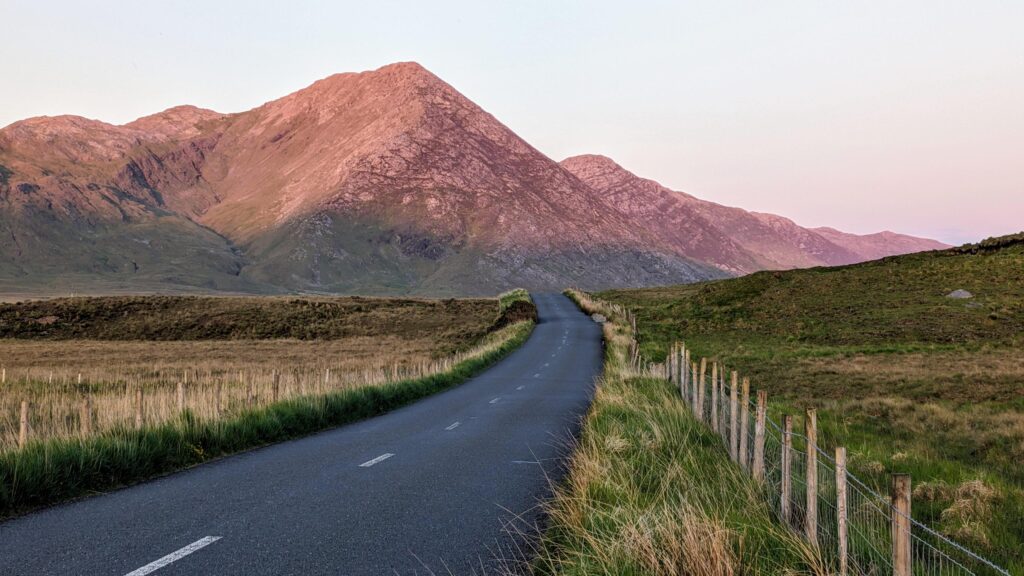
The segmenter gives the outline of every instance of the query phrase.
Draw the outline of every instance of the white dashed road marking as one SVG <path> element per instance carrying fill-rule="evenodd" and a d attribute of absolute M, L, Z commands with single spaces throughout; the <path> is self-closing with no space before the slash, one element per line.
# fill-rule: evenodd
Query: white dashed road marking
<path fill-rule="evenodd" d="M 500 399 L 500 397 L 497 397 L 493 399 L 488 403 L 493 404 L 497 403 Z"/>
<path fill-rule="evenodd" d="M 144 576 L 166 566 L 215 542 L 222 538 L 219 536 L 207 536 L 199 540 L 129 573 L 125 576 Z"/>
<path fill-rule="evenodd" d="M 370 467 L 391 457 L 395 455 L 391 453 L 386 453 L 373 459 L 363 463 L 358 466 L 363 467 Z"/>
<path fill-rule="evenodd" d="M 445 430 L 449 430 L 448 431 L 452 430 L 456 428 L 460 425 L 460 422 L 457 421 L 445 428 Z"/>
<path fill-rule="evenodd" d="M 517 386 L 516 390 L 522 390 L 526 387 L 522 385 L 518 387 Z"/>

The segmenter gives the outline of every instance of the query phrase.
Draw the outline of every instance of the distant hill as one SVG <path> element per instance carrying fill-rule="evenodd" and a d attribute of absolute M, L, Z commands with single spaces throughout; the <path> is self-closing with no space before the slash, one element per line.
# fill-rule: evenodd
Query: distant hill
<path fill-rule="evenodd" d="M 189 106 L 178 107 L 119 126 L 72 116 L 31 118 L 0 129 L 0 278 L 0 292 L 40 293 L 162 291 L 207 291 L 465 295 L 492 294 L 509 288 L 558 289 L 570 284 L 592 289 L 682 283 L 757 270 L 862 260 L 867 252 L 775 216 L 753 215 L 651 187 L 621 187 L 613 194 L 578 162 L 555 163 L 443 81 L 415 63 L 399 63 L 373 71 L 333 75 L 295 93 L 240 114 L 224 114 Z M 919 249 L 916 244 L 878 238 L 873 253 Z"/>
<path fill-rule="evenodd" d="M 623 214 L 638 220 L 682 253 L 734 273 L 745 273 L 766 269 L 782 269 L 854 263 L 890 255 L 946 248 L 950 247 L 940 242 L 887 232 L 862 236 L 840 232 L 830 228 L 807 229 L 782 216 L 745 211 L 739 208 L 724 206 L 671 190 L 652 180 L 642 178 L 628 171 L 609 158 L 598 155 L 583 155 L 562 160 L 561 165 L 599 192 Z"/>
<path fill-rule="evenodd" d="M 723 340 L 768 338 L 777 341 L 823 345 L 864 344 L 891 346 L 908 342 L 953 345 L 1020 342 L 1024 327 L 1024 233 L 944 250 L 896 256 L 847 266 L 784 271 L 766 271 L 728 280 L 688 285 L 602 293 L 605 298 L 658 312 L 659 320 L 679 327 L 684 332 Z M 950 292 L 965 290 L 973 295 L 966 299 L 949 298 Z"/>

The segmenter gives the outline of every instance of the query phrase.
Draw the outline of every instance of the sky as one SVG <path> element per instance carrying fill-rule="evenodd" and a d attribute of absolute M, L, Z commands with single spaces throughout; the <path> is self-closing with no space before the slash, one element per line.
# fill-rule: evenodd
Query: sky
<path fill-rule="evenodd" d="M 809 2 L 475 1 L 246 2 L 174 1 L 149 2 L 1 0 L 0 127 L 30 116 L 75 114 L 119 124 L 181 103 L 228 112 L 244 111 L 294 91 L 332 73 L 373 69 L 395 61 L 418 61 L 488 111 L 544 153 L 557 160 L 580 153 L 604 153 L 637 174 L 715 202 L 784 215 L 805 226 L 829 226 L 862 234 L 887 229 L 961 243 L 1024 229 L 1024 2 L 965 1 Z"/>

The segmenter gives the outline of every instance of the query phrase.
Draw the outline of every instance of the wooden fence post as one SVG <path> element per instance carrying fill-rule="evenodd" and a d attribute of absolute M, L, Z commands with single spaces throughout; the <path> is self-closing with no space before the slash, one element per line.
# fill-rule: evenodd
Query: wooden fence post
<path fill-rule="evenodd" d="M 891 495 L 893 511 L 891 515 L 892 519 L 892 560 L 894 576 L 911 576 L 912 570 L 911 525 L 910 517 L 911 513 L 911 479 L 909 474 L 893 474 Z"/>
<path fill-rule="evenodd" d="M 676 360 L 676 353 L 678 346 L 678 342 L 673 342 L 670 347 L 666 359 L 666 378 L 671 384 L 675 385 L 676 383 L 675 364 Z"/>
<path fill-rule="evenodd" d="M 720 368 L 719 379 L 719 391 L 720 397 L 719 418 L 719 433 L 724 443 L 726 438 L 726 431 L 727 427 L 726 420 L 725 408 L 728 398 L 725 391 L 726 373 L 724 365 Z"/>
<path fill-rule="evenodd" d="M 691 409 L 695 416 L 697 416 L 697 403 L 698 389 L 701 383 L 698 379 L 698 363 L 693 360 L 691 364 L 692 368 L 692 377 L 691 396 L 690 401 Z"/>
<path fill-rule="evenodd" d="M 681 396 L 685 397 L 686 381 L 686 360 L 687 354 L 685 342 L 681 342 L 678 352 L 677 360 L 678 382 Z"/>
<path fill-rule="evenodd" d="M 701 358 L 700 367 L 700 372 L 697 399 L 697 409 L 698 419 L 701 421 L 705 421 L 705 400 L 707 360 L 706 358 Z"/>
<path fill-rule="evenodd" d="M 136 428 L 142 428 L 144 421 L 143 396 L 143 391 L 141 386 L 136 388 L 135 401 L 135 424 Z"/>
<path fill-rule="evenodd" d="M 783 415 L 783 443 L 781 457 L 781 479 L 780 512 L 784 521 L 787 525 L 791 525 L 791 495 L 792 479 L 791 475 L 792 469 L 792 437 L 793 421 L 791 415 Z"/>
<path fill-rule="evenodd" d="M 28 401 L 22 400 L 20 407 L 20 414 L 19 429 L 18 444 L 19 448 L 24 448 L 28 440 L 29 428 L 28 430 L 29 422 L 29 405 Z"/>
<path fill-rule="evenodd" d="M 6 384 L 6 369 L 4 366 L 1 370 L 0 368 L 0 374 L 2 374 L 2 376 L 0 376 L 0 384 Z"/>
<path fill-rule="evenodd" d="M 848 576 L 848 537 L 847 514 L 847 489 L 846 466 L 846 447 L 836 447 L 835 452 L 836 493 L 837 537 L 839 576 Z"/>
<path fill-rule="evenodd" d="M 755 430 L 753 454 L 753 476 L 756 481 L 761 482 L 764 480 L 765 467 L 764 462 L 766 413 L 767 395 L 766 390 L 757 390 L 757 402 L 755 418 Z"/>
<path fill-rule="evenodd" d="M 179 412 L 184 411 L 185 407 L 185 393 L 184 384 L 181 380 L 177 384 L 177 391 L 176 395 L 177 399 L 177 408 Z"/>
<path fill-rule="evenodd" d="M 745 469 L 749 469 L 749 460 L 748 462 L 750 436 L 749 433 L 749 389 L 750 387 L 749 378 L 744 377 L 742 385 L 742 393 L 740 417 L 740 426 L 739 439 L 740 443 L 739 452 L 739 459 L 741 466 Z"/>
<path fill-rule="evenodd" d="M 818 492 L 817 487 L 818 482 L 817 469 L 817 438 L 816 411 L 809 408 L 806 412 L 805 425 L 805 433 L 807 440 L 806 455 L 806 504 L 805 531 L 807 540 L 813 545 L 817 545 Z"/>
<path fill-rule="evenodd" d="M 276 403 L 279 399 L 280 391 L 280 377 L 279 373 L 275 370 L 273 379 L 272 392 L 272 401 Z"/>
<path fill-rule="evenodd" d="M 87 394 L 83 399 L 80 416 L 80 432 L 83 437 L 88 436 L 92 430 L 92 407 L 91 396 Z"/>
<path fill-rule="evenodd" d="M 684 388 L 683 394 L 684 400 L 687 395 L 691 384 L 690 379 L 689 370 L 691 358 L 691 354 L 689 349 L 685 349 L 684 353 L 682 369 L 684 381 L 683 389 Z"/>
<path fill-rule="evenodd" d="M 739 448 L 738 429 L 738 373 L 732 370 L 731 379 L 730 402 L 730 435 L 729 439 L 730 443 L 730 454 L 733 461 L 738 461 Z"/>
<path fill-rule="evenodd" d="M 720 433 L 719 426 L 718 384 L 718 363 L 714 362 L 712 366 L 711 391 L 711 408 L 710 412 L 711 426 L 716 433 Z"/>

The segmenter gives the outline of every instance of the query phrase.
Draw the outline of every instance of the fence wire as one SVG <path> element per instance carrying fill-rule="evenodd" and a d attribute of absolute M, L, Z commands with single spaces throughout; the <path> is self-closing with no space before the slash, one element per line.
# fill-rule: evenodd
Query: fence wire
<path fill-rule="evenodd" d="M 845 507 L 846 545 L 845 564 L 847 573 L 867 576 L 899 574 L 930 576 L 991 575 L 1011 576 L 1007 570 L 912 518 L 902 517 L 889 498 L 881 495 L 847 470 L 839 475 L 834 457 L 808 440 L 807 436 L 794 428 L 787 441 L 784 427 L 767 415 L 764 422 L 764 441 L 761 484 L 765 499 L 780 522 L 803 535 L 816 546 L 823 561 L 838 574 L 844 561 L 840 544 L 840 520 Z M 757 403 L 753 394 L 745 403 L 740 389 L 733 402 L 731 383 L 722 367 L 718 366 L 719 381 L 711 383 L 677 357 L 670 360 L 675 368 L 659 372 L 668 376 L 688 407 L 709 426 L 717 422 L 716 432 L 722 439 L 725 449 L 744 470 L 752 473 L 755 467 L 754 441 L 757 431 Z M 894 540 L 901 530 L 900 526 L 909 526 L 910 572 L 894 565 Z M 839 484 L 845 482 L 846 502 L 839 502 Z M 809 479 L 816 483 L 816 496 L 809 498 Z M 670 354 L 681 355 L 681 345 Z M 815 525 L 813 532 L 807 528 L 812 521 Z"/>

